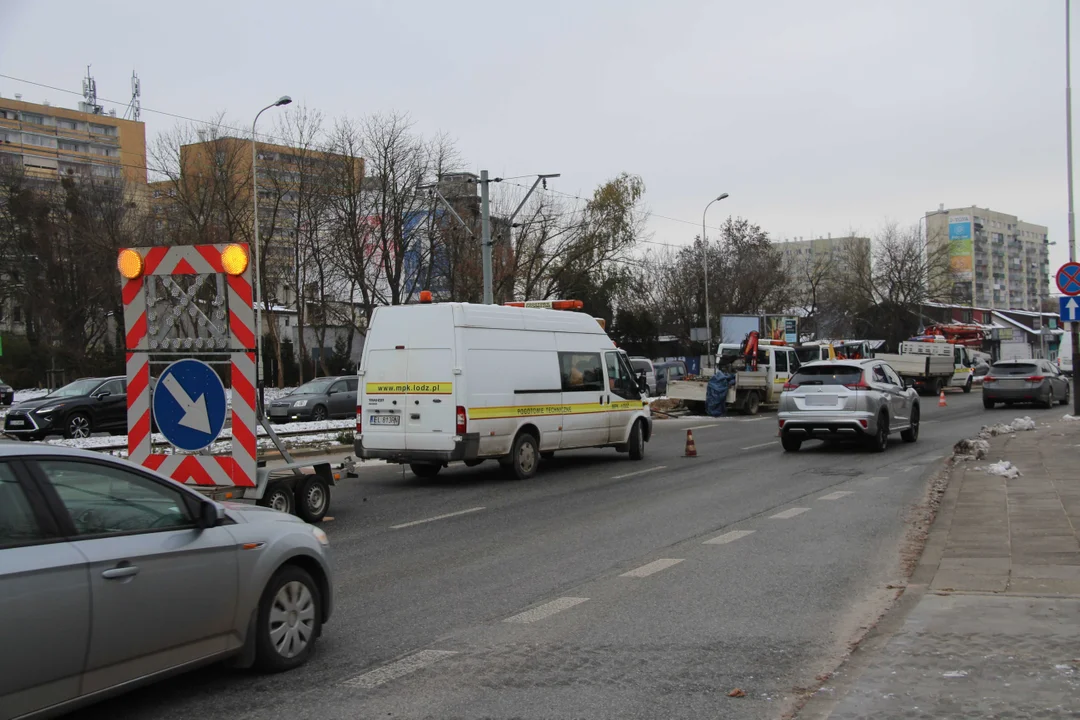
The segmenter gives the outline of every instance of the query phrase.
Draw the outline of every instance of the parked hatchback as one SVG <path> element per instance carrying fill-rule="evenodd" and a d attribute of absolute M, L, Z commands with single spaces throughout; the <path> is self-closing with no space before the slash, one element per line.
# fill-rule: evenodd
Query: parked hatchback
<path fill-rule="evenodd" d="M 14 388 L 7 384 L 0 378 L 0 406 L 9 406 L 13 404 L 14 400 Z"/>
<path fill-rule="evenodd" d="M 1049 409 L 1056 402 L 1068 404 L 1070 396 L 1070 387 L 1068 378 L 1060 371 L 1054 363 L 1040 359 L 1001 361 L 994 363 L 989 372 L 983 379 L 983 403 L 985 408 L 992 409 L 999 403 L 1010 405 L 1017 403 L 1034 403 Z"/>
<path fill-rule="evenodd" d="M 358 379 L 354 377 L 324 377 L 307 382 L 286 395 L 270 403 L 269 410 L 270 421 L 277 423 L 283 423 L 299 421 L 320 421 L 332 418 L 351 418 L 356 416 Z"/>
<path fill-rule="evenodd" d="M 226 658 L 272 672 L 296 668 L 309 658 L 333 605 L 326 533 L 290 515 L 254 506 L 217 504 L 164 477 L 121 460 L 75 449 L 0 442 L 0 648 L 0 720 L 50 716 L 200 665 Z"/>
<path fill-rule="evenodd" d="M 55 390 L 45 396 L 23 401 L 13 406 L 5 417 L 4 433 L 22 440 L 38 440 L 50 435 L 62 435 L 67 438 L 85 438 L 96 432 L 123 434 L 127 432 L 127 401 L 126 378 L 122 376 L 101 378 L 83 378 Z"/>
<path fill-rule="evenodd" d="M 804 441 L 812 439 L 855 439 L 864 441 L 876 452 L 887 449 L 889 434 L 899 431 L 905 441 L 914 442 L 919 438 L 920 408 L 918 394 L 914 389 L 906 387 L 894 370 L 884 362 L 870 359 L 850 361 L 825 361 L 809 363 L 800 367 L 784 386 L 780 401 L 778 417 L 782 445 L 785 451 L 798 451 Z"/>

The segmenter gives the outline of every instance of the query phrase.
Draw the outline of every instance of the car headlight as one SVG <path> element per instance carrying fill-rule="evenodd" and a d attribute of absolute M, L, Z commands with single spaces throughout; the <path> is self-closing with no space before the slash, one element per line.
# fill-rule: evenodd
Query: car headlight
<path fill-rule="evenodd" d="M 63 408 L 65 406 L 61 403 L 62 404 L 55 404 L 40 408 L 35 412 L 42 415 L 49 414 Z"/>
<path fill-rule="evenodd" d="M 317 527 L 313 526 L 312 525 L 311 529 L 314 536 L 319 543 L 325 547 L 329 547 L 329 540 L 327 535 L 324 531 Z"/>
<path fill-rule="evenodd" d="M 304 407 L 306 406 L 308 401 L 305 399 L 301 399 L 303 400 L 297 400 L 293 403 L 293 407 Z"/>

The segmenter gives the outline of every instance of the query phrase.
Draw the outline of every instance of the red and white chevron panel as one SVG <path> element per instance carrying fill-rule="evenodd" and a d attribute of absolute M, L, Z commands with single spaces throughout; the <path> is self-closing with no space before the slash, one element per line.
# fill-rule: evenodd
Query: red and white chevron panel
<path fill-rule="evenodd" d="M 166 247 L 134 248 L 144 259 L 144 275 L 134 280 L 123 280 L 122 291 L 127 349 L 128 453 L 131 461 L 157 471 L 179 482 L 201 485 L 250 487 L 255 485 L 257 462 L 255 366 L 255 344 L 253 294 L 250 263 L 242 276 L 227 275 L 231 365 L 232 407 L 232 456 L 209 456 L 178 453 L 156 454 L 151 452 L 151 411 L 149 357 L 144 276 L 155 275 L 225 274 L 221 262 L 221 253 L 228 245 L 195 245 Z"/>

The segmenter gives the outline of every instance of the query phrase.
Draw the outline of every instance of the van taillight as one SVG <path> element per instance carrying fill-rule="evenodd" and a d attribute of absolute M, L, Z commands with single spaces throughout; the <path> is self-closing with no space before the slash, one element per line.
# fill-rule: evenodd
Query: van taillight
<path fill-rule="evenodd" d="M 464 435 L 467 431 L 467 418 L 466 409 L 462 406 L 457 406 L 456 411 L 456 425 L 455 432 L 459 435 Z"/>
<path fill-rule="evenodd" d="M 355 433 L 358 435 L 362 434 L 362 408 L 358 406 L 356 413 L 356 418 Z"/>

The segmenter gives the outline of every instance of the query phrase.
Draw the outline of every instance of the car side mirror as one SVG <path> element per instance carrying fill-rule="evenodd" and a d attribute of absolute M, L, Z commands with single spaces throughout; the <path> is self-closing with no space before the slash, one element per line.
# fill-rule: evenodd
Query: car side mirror
<path fill-rule="evenodd" d="M 110 396 L 112 394 L 108 391 L 100 391 L 102 392 L 95 393 L 93 397 L 97 400 L 100 401 Z"/>
<path fill-rule="evenodd" d="M 201 529 L 209 529 L 217 526 L 225 519 L 225 512 L 224 508 L 214 503 L 208 502 L 202 502 L 200 505 L 199 516 L 197 526 Z"/>

